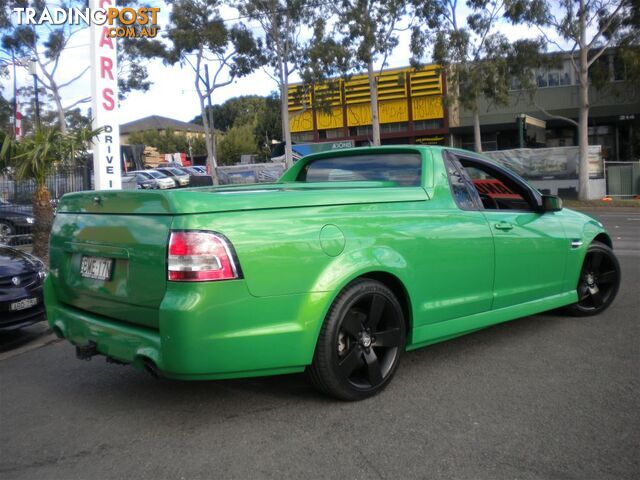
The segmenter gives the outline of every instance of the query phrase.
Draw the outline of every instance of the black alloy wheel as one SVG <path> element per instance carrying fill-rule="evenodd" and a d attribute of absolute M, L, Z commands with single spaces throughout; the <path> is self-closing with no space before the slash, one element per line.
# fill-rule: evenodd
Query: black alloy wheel
<path fill-rule="evenodd" d="M 322 392 L 344 400 L 360 400 L 376 394 L 388 384 L 396 369 L 405 344 L 406 331 L 403 311 L 392 291 L 380 282 L 369 279 L 362 279 L 354 282 L 345 288 L 333 303 L 321 330 L 312 365 L 307 369 L 312 382 Z"/>
<path fill-rule="evenodd" d="M 611 305 L 619 289 L 621 275 L 619 263 L 612 249 L 603 243 L 593 242 L 588 248 L 577 285 L 578 302 L 569 307 L 569 312 L 576 316 L 589 316 L 599 314 Z"/>

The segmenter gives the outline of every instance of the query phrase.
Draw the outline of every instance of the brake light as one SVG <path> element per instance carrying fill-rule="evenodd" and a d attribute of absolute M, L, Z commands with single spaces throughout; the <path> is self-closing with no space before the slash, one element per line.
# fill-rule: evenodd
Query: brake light
<path fill-rule="evenodd" d="M 189 282 L 227 280 L 240 278 L 241 274 L 234 258 L 235 257 L 232 246 L 224 236 L 214 232 L 198 231 L 173 231 L 170 236 L 169 243 L 168 266 L 168 280 L 175 281 L 191 281 Z"/>

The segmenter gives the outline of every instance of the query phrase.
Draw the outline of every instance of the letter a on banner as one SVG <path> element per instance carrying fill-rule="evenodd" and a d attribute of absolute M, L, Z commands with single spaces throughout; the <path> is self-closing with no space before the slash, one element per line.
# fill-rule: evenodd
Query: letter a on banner
<path fill-rule="evenodd" d="M 108 23 L 100 26 L 91 21 L 90 30 L 92 104 L 93 128 L 102 128 L 102 132 L 93 141 L 94 185 L 96 190 L 106 190 L 121 189 L 121 164 L 119 135 L 117 65 L 117 50 L 116 39 L 109 37 Z M 107 9 L 111 7 L 116 7 L 116 0 L 89 0 L 89 7 L 92 12 L 98 9 Z"/>

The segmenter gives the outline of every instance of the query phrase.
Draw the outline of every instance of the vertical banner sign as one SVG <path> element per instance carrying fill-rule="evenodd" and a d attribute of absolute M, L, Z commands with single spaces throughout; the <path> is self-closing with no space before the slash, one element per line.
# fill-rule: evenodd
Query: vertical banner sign
<path fill-rule="evenodd" d="M 93 128 L 102 128 L 102 132 L 95 138 L 93 146 L 94 182 L 96 190 L 108 190 L 121 189 L 121 171 L 118 108 L 117 61 L 116 38 L 110 38 L 108 24 L 100 25 L 91 22 L 90 30 L 92 104 Z M 116 7 L 116 0 L 89 0 L 89 7 L 92 11 L 96 9 L 107 9 L 111 7 Z"/>

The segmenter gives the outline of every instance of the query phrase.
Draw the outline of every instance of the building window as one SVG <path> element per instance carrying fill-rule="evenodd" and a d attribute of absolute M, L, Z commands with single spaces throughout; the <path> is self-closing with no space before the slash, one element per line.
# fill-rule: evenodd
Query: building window
<path fill-rule="evenodd" d="M 443 127 L 443 119 L 431 119 L 429 120 L 422 120 L 414 122 L 414 130 L 417 131 L 425 130 L 442 129 Z"/>
<path fill-rule="evenodd" d="M 539 88 L 544 88 L 548 86 L 548 82 L 546 73 L 541 73 L 539 72 L 536 77 L 536 83 Z"/>
<path fill-rule="evenodd" d="M 309 142 L 314 140 L 314 137 L 313 132 L 297 132 L 291 134 L 292 140 L 294 142 Z"/>
<path fill-rule="evenodd" d="M 556 69 L 549 71 L 539 71 L 535 73 L 536 84 L 538 88 L 542 88 L 562 86 L 570 85 L 574 82 L 572 82 L 570 73 L 564 68 L 560 69 Z M 513 91 L 521 88 L 516 79 L 513 79 L 510 87 Z"/>
<path fill-rule="evenodd" d="M 405 122 L 398 122 L 394 123 L 380 124 L 380 129 L 381 133 L 395 133 L 404 132 L 408 130 L 408 124 Z"/>
<path fill-rule="evenodd" d="M 373 126 L 370 125 L 366 126 L 358 126 L 354 128 L 351 129 L 352 133 L 352 135 L 359 136 L 371 136 L 372 134 L 372 127 Z"/>
<path fill-rule="evenodd" d="M 320 140 L 321 139 L 332 139 L 344 137 L 344 130 L 341 128 L 338 128 L 334 129 L 327 129 L 319 130 L 318 132 Z"/>

